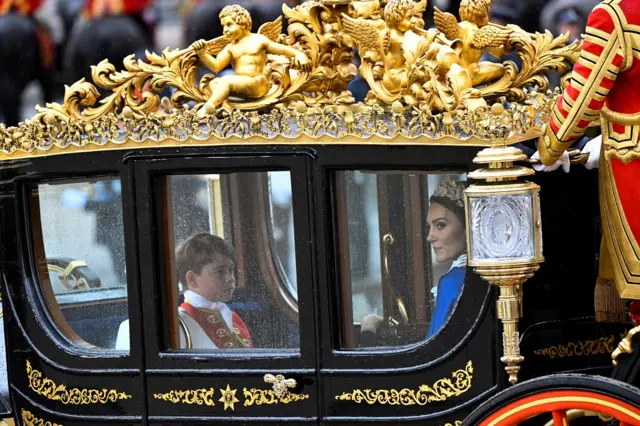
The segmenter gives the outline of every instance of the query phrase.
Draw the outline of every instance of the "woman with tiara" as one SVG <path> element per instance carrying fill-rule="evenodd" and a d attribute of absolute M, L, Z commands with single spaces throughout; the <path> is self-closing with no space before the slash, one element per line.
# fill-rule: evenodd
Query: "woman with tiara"
<path fill-rule="evenodd" d="M 466 271 L 467 259 L 466 228 L 464 204 L 464 191 L 466 187 L 466 182 L 459 182 L 448 179 L 442 182 L 431 197 L 427 217 L 427 239 L 435 255 L 435 260 L 440 263 L 451 262 L 448 272 L 441 276 L 437 286 L 436 301 L 426 338 L 430 337 L 436 333 L 443 327 L 456 304 L 462 291 Z M 377 330 L 383 320 L 379 315 L 371 314 L 362 319 L 361 326 L 360 347 L 366 347 L 377 346 Z"/>

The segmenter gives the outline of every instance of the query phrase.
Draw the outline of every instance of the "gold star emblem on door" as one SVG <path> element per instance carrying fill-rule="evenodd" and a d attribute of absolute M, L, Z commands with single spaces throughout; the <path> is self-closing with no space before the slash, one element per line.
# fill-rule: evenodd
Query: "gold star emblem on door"
<path fill-rule="evenodd" d="M 222 396 L 219 400 L 219 402 L 223 402 L 225 412 L 228 407 L 233 411 L 235 411 L 234 404 L 240 401 L 235 397 L 237 389 L 230 389 L 230 385 L 227 385 L 226 389 L 220 389 Z"/>

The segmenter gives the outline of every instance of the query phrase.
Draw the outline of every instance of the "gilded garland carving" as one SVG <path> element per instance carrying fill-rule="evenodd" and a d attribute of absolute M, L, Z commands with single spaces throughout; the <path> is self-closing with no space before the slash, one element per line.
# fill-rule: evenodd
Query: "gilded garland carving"
<path fill-rule="evenodd" d="M 271 138 L 295 139 L 302 137 L 337 139 L 347 137 L 392 139 L 396 137 L 437 139 L 451 136 L 462 141 L 475 137 L 488 142 L 496 133 L 487 119 L 487 102 L 501 102 L 508 111 L 502 118 L 503 136 L 536 136 L 549 114 L 555 95 L 544 91 L 549 87 L 543 73 L 551 69 L 564 74 L 579 56 L 579 42 L 566 46 L 567 36 L 553 37 L 549 32 L 530 34 L 515 26 L 500 26 L 488 22 L 490 1 L 472 0 L 466 3 L 480 12 L 473 14 L 461 7 L 462 22 L 436 9 L 437 29 L 423 30 L 426 0 L 387 0 L 383 8 L 380 0 L 313 0 L 291 9 L 284 4 L 282 16 L 251 34 L 251 16 L 240 6 L 227 6 L 220 15 L 225 35 L 213 40 L 199 40 L 187 48 L 146 54 L 144 58 L 126 57 L 121 71 L 106 60 L 91 68 L 93 83 L 82 80 L 66 88 L 64 102 L 38 107 L 35 116 L 16 127 L 0 126 L 0 157 L 13 158 L 87 146 L 113 148 L 131 141 L 147 141 L 155 147 L 162 141 Z M 356 104 L 346 85 L 359 74 L 369 83 L 371 89 L 365 105 Z M 495 64 L 479 61 L 485 51 L 496 56 L 515 51 L 523 63 L 519 70 L 512 62 Z M 216 73 L 228 65 L 233 65 L 236 74 L 219 77 L 209 73 L 197 82 L 198 70 L 203 66 Z M 361 64 L 358 70 L 353 62 L 357 46 Z M 171 99 L 160 99 L 160 93 L 168 88 Z"/>
<path fill-rule="evenodd" d="M 153 398 L 175 404 L 202 405 L 213 407 L 216 401 L 223 402 L 225 411 L 227 409 L 234 410 L 235 403 L 240 401 L 235 397 L 237 390 L 231 388 L 228 384 L 226 389 L 219 389 L 221 398 L 215 399 L 215 388 L 206 388 L 191 390 L 174 390 L 164 393 L 157 393 L 153 395 Z M 243 393 L 244 399 L 243 406 L 248 407 L 254 405 L 258 405 L 287 404 L 308 399 L 309 394 L 298 394 L 287 392 L 279 395 L 273 390 L 268 390 L 252 388 L 243 388 Z"/>
<path fill-rule="evenodd" d="M 588 356 L 602 354 L 611 354 L 616 348 L 616 335 L 612 335 L 593 340 L 588 340 L 573 342 L 569 342 L 565 345 L 560 344 L 541 349 L 535 350 L 533 354 L 540 356 L 544 356 L 552 359 L 557 358 L 580 356 Z"/>
<path fill-rule="evenodd" d="M 456 420 L 455 422 L 451 423 L 447 423 L 444 425 L 442 426 L 460 426 L 462 425 L 462 421 Z"/>
<path fill-rule="evenodd" d="M 29 410 L 21 409 L 21 418 L 23 426 L 62 426 L 62 425 L 41 419 L 32 414 Z"/>
<path fill-rule="evenodd" d="M 294 402 L 309 399 L 309 394 L 299 394 L 288 392 L 279 396 L 272 390 L 268 390 L 252 388 L 251 389 L 243 388 L 243 394 L 245 398 L 243 405 L 246 407 L 256 405 L 288 404 Z"/>
<path fill-rule="evenodd" d="M 57 401 L 63 404 L 79 405 L 94 404 L 98 403 L 102 404 L 111 403 L 132 398 L 128 394 L 111 389 L 85 389 L 73 388 L 69 389 L 63 384 L 58 385 L 50 379 L 43 376 L 42 372 L 32 368 L 30 363 L 27 359 L 26 367 L 29 383 L 29 388 L 37 394 L 45 397 L 50 400 Z"/>
<path fill-rule="evenodd" d="M 379 389 L 375 390 L 369 389 L 356 389 L 350 392 L 343 393 L 335 397 L 336 400 L 353 402 L 359 404 L 365 403 L 371 405 L 375 404 L 388 405 L 402 405 L 406 406 L 417 405 L 426 405 L 435 402 L 445 401 L 450 398 L 461 395 L 466 392 L 471 388 L 473 376 L 473 370 L 472 361 L 469 360 L 465 368 L 452 373 L 452 379 L 445 378 L 440 379 L 431 386 L 427 385 L 421 385 L 418 390 L 405 388 L 400 390 L 396 389 Z"/>
<path fill-rule="evenodd" d="M 547 121 L 556 97 L 531 91 L 525 103 L 508 104 L 503 114 L 493 114 L 485 109 L 473 111 L 463 110 L 434 115 L 416 106 L 406 107 L 396 102 L 390 111 L 378 106 L 355 106 L 344 109 L 334 106 L 308 108 L 300 103 L 294 108 L 275 108 L 265 113 L 235 110 L 204 118 L 198 117 L 198 109 L 178 108 L 165 98 L 158 113 L 138 115 L 128 106 L 120 114 L 108 113 L 90 122 L 71 118 L 59 121 L 43 112 L 17 127 L 8 128 L 0 122 L 0 159 L 47 155 L 51 151 L 59 152 L 95 149 L 117 149 L 126 145 L 140 148 L 212 143 L 292 143 L 301 138 L 309 138 L 307 143 L 329 143 L 340 140 L 349 143 L 388 143 L 396 140 L 403 143 L 432 143 L 453 138 L 456 144 L 488 146 L 497 135 L 515 142 L 537 136 L 543 123 Z"/>
<path fill-rule="evenodd" d="M 176 404 L 185 404 L 194 405 L 192 404 L 211 406 L 215 406 L 214 398 L 215 388 L 210 388 L 206 389 L 189 390 L 172 390 L 166 393 L 159 393 L 152 395 L 156 399 L 162 400 Z"/>

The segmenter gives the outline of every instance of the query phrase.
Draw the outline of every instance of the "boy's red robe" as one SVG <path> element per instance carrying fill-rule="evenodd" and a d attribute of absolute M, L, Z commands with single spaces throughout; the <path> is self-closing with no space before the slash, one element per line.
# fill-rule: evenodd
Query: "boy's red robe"
<path fill-rule="evenodd" d="M 193 319 L 197 322 L 207 335 L 218 348 L 248 348 L 253 347 L 252 341 L 248 329 L 238 314 L 232 311 L 232 329 L 230 331 L 219 310 L 211 310 L 193 307 L 191 304 L 185 302 L 179 306 Z"/>

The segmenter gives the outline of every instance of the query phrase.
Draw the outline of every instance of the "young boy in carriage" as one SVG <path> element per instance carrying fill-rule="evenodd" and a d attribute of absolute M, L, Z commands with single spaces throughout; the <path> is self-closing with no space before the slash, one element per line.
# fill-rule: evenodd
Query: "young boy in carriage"
<path fill-rule="evenodd" d="M 200 233 L 190 237 L 180 245 L 176 251 L 176 266 L 178 277 L 184 288 L 184 301 L 179 308 L 180 348 L 199 349 L 247 348 L 254 347 L 249 332 L 240 316 L 225 304 L 232 299 L 236 285 L 236 254 L 231 244 L 219 237 L 206 233 Z M 129 335 L 128 320 L 120 326 L 115 349 L 129 349 Z"/>
<path fill-rule="evenodd" d="M 184 293 L 184 302 L 179 306 L 180 328 L 180 347 L 187 347 L 185 328 L 189 331 L 192 348 L 201 349 L 224 348 L 241 348 L 254 347 L 248 329 L 238 314 L 232 311 L 225 303 L 232 299 L 236 285 L 236 254 L 231 244 L 219 237 L 206 233 L 200 233 L 189 238 L 179 246 L 176 252 L 177 271 L 181 282 L 186 289 Z"/>

